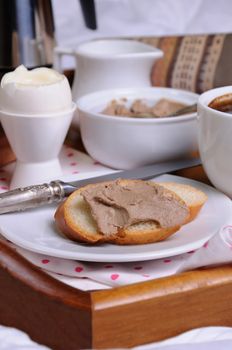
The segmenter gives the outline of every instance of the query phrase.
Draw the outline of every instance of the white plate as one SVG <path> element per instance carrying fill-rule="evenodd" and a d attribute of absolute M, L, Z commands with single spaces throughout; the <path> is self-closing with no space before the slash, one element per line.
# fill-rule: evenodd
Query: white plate
<path fill-rule="evenodd" d="M 55 211 L 56 206 L 49 206 L 45 208 L 40 208 L 20 213 L 5 214 L 0 216 L 0 230 L 3 236 L 19 246 L 34 252 L 62 258 L 86 261 L 105 262 L 118 262 L 141 261 L 156 259 L 173 256 L 199 248 L 211 237 L 231 218 L 232 208 L 230 199 L 223 194 L 211 187 L 195 181 L 171 175 L 164 175 L 156 178 L 155 181 L 173 181 L 192 185 L 204 191 L 207 195 L 208 199 L 197 218 L 192 222 L 184 226 L 177 232 L 164 241 L 145 245 L 121 246 L 109 244 L 90 246 L 73 242 L 60 234 L 55 228 L 53 216 Z"/>

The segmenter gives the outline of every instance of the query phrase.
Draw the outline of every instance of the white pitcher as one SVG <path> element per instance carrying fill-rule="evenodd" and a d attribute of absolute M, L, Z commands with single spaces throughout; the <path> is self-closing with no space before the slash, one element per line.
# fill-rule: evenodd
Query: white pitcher
<path fill-rule="evenodd" d="M 54 68 L 59 71 L 62 72 L 61 61 L 62 55 L 71 55 L 75 57 L 76 61 L 76 68 L 72 91 L 73 97 L 73 101 L 77 101 L 78 98 L 88 93 L 100 90 L 125 87 L 145 87 L 151 85 L 150 76 L 152 67 L 155 61 L 163 56 L 163 52 L 159 49 L 139 41 L 123 39 L 106 39 L 102 40 L 94 40 L 80 44 L 77 49 L 71 49 L 60 47 L 55 47 Z M 78 124 L 78 116 L 74 115 L 74 124 Z"/>

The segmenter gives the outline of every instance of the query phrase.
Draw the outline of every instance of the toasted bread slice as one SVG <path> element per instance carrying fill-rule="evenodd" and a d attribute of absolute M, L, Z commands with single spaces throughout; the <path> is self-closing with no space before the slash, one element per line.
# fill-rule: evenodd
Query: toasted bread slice
<path fill-rule="evenodd" d="M 116 235 L 105 235 L 98 231 L 97 225 L 92 216 L 88 205 L 81 195 L 81 192 L 86 186 L 72 193 L 58 208 L 55 214 L 55 218 L 56 224 L 59 230 L 70 239 L 80 242 L 84 242 L 92 244 L 105 242 L 124 245 L 137 244 L 143 244 L 157 242 L 165 239 L 180 229 L 180 226 L 165 228 L 160 227 L 160 225 L 155 222 L 146 222 L 135 224 L 123 229 L 120 229 Z M 190 186 L 173 183 L 162 183 L 158 185 L 163 185 L 173 198 L 177 199 L 188 206 L 190 214 L 186 222 L 191 221 L 197 214 L 207 199 L 206 195 L 202 192 Z M 136 183 L 136 180 L 120 180 L 122 184 L 124 184 L 129 181 Z M 88 185 L 88 187 L 96 185 Z"/>

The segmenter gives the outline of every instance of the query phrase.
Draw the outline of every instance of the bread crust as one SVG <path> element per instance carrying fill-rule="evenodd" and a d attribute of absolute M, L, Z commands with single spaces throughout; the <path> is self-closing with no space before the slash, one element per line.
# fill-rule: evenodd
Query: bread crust
<path fill-rule="evenodd" d="M 221 96 L 219 96 L 215 98 L 210 102 L 208 106 L 211 108 L 221 111 L 225 111 L 225 112 L 232 109 L 232 93 L 228 93 Z"/>
<path fill-rule="evenodd" d="M 155 230 L 148 230 L 132 232 L 127 229 L 123 229 L 124 235 L 125 236 L 121 236 L 119 235 L 113 240 L 108 242 L 121 245 L 132 245 L 145 244 L 152 243 L 164 240 L 176 232 L 180 229 L 180 226 L 174 226 L 176 227 L 168 228 L 158 228 Z"/>
<path fill-rule="evenodd" d="M 105 235 L 96 230 L 94 234 L 89 232 L 74 221 L 72 216 L 70 213 L 70 208 L 76 196 L 80 195 L 82 190 L 96 185 L 94 184 L 90 184 L 73 192 L 64 202 L 60 204 L 55 213 L 55 222 L 58 229 L 65 235 L 72 240 L 79 242 L 92 244 L 103 243 L 107 243 L 123 245 L 131 245 L 152 243 L 164 240 L 179 230 L 181 226 L 177 226 L 169 228 L 162 228 L 157 224 L 151 223 L 150 227 L 145 229 L 136 228 L 136 225 L 129 226 L 128 228 L 120 229 L 117 234 L 111 235 Z M 198 204 L 195 206 L 189 207 L 189 216 L 185 223 L 192 221 L 198 214 L 204 202 Z M 186 204 L 182 198 L 173 191 L 163 186 L 165 190 L 169 192 L 174 198 L 179 200 L 182 203 Z M 138 182 L 138 180 L 120 180 L 120 184 L 125 184 L 129 181 Z M 162 182 L 158 184 L 162 186 Z M 154 182 L 150 183 L 154 185 Z"/>
<path fill-rule="evenodd" d="M 102 242 L 104 238 L 103 235 L 97 232 L 93 237 L 79 227 L 77 231 L 77 227 L 72 227 L 74 226 L 72 221 L 69 216 L 67 211 L 65 209 L 65 201 L 58 206 L 58 207 L 55 213 L 55 221 L 56 225 L 61 232 L 69 238 L 76 241 L 86 243 L 93 243 Z"/>

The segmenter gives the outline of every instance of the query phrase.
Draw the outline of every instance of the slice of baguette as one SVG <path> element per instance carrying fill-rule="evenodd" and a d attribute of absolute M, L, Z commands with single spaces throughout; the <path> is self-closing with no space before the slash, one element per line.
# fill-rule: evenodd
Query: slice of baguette
<path fill-rule="evenodd" d="M 153 243 L 159 241 L 164 240 L 171 235 L 180 229 L 180 226 L 177 226 L 169 228 L 163 228 L 158 224 L 154 222 L 146 222 L 135 224 L 121 230 L 115 235 L 105 235 L 98 231 L 97 226 L 92 216 L 88 205 L 81 195 L 82 187 L 71 194 L 57 209 L 55 215 L 55 220 L 57 227 L 64 235 L 73 240 L 92 244 L 105 242 L 124 245 Z M 207 199 L 206 195 L 202 192 L 190 186 L 173 183 L 160 183 L 172 196 L 188 206 L 190 214 L 186 222 L 188 222 L 194 219 Z M 119 180 L 124 184 L 129 181 L 137 182 L 135 180 Z M 95 185 L 88 185 L 83 188 L 89 187 Z"/>
<path fill-rule="evenodd" d="M 167 182 L 165 183 L 161 183 L 161 185 L 170 190 L 174 192 L 183 199 L 185 203 L 186 203 L 190 211 L 190 215 L 186 222 L 187 223 L 195 219 L 199 212 L 202 207 L 207 200 L 207 197 L 205 193 L 200 190 L 193 187 L 189 185 L 177 183 Z"/>

